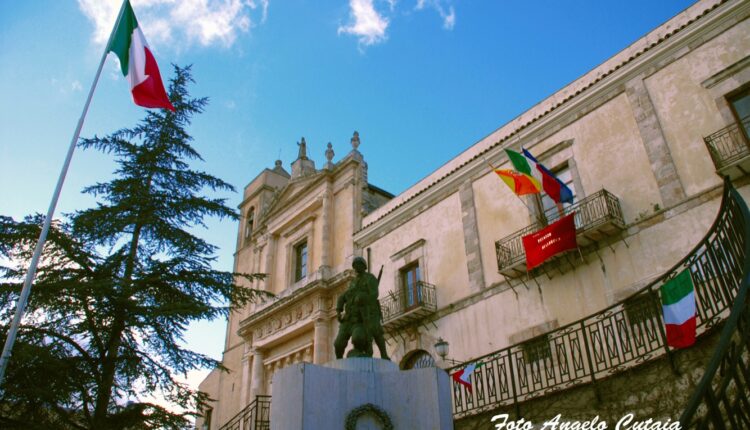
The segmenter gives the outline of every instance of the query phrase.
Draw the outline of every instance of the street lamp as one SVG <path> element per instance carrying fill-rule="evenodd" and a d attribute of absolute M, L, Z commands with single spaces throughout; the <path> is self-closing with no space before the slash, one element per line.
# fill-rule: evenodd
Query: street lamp
<path fill-rule="evenodd" d="M 449 343 L 440 337 L 439 337 L 437 341 L 434 345 L 435 350 L 440 357 L 443 361 L 447 361 L 453 365 L 461 363 L 451 358 L 447 358 L 449 351 Z"/>

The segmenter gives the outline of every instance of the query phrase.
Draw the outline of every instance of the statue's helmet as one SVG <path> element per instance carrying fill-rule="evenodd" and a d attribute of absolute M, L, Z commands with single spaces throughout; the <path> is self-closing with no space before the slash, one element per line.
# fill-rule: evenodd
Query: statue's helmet
<path fill-rule="evenodd" d="M 367 269 L 367 265 L 366 260 L 362 257 L 357 256 L 353 259 L 352 263 L 352 267 L 356 269 L 356 266 L 359 265 L 365 270 Z"/>

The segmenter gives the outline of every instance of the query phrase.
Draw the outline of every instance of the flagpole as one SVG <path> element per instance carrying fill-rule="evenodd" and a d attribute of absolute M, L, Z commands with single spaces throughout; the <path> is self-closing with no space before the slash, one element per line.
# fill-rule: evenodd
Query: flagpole
<path fill-rule="evenodd" d="M 6 339 L 0 360 L 0 393 L 5 379 L 5 373 L 21 321 L 26 308 L 39 261 L 59 198 L 85 118 L 104 65 L 108 52 L 108 48 L 114 35 L 114 30 L 119 25 L 127 0 L 124 0 L 122 4 L 112 31 L 106 45 L 95 76 L 69 146 L 45 219 L 44 223 L 27 272 L 22 290 L 17 303 L 17 308 Z"/>
<path fill-rule="evenodd" d="M 518 195 L 514 193 L 516 196 L 527 209 L 530 213 L 536 214 L 537 221 L 542 225 L 544 225 L 545 224 L 543 219 L 540 214 L 537 214 L 537 211 L 533 211 L 523 199 Z M 493 173 L 496 169 L 487 159 L 483 157 L 487 163 L 493 171 Z"/>

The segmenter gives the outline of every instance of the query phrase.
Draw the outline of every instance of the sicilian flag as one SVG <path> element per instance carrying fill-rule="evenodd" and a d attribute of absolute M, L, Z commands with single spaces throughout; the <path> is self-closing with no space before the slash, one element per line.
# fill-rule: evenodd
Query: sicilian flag
<path fill-rule="evenodd" d="M 509 169 L 494 169 L 495 172 L 515 194 L 519 196 L 529 194 L 538 194 L 541 190 L 541 185 L 537 179 L 527 174 Z"/>
<path fill-rule="evenodd" d="M 661 286 L 661 295 L 663 310 L 663 317 L 666 328 L 667 344 L 675 348 L 685 348 L 694 344 L 696 335 L 696 305 L 693 281 L 689 269 L 685 269 L 674 278 Z"/>
<path fill-rule="evenodd" d="M 522 237 L 522 241 L 526 256 L 527 270 L 531 270 L 540 265 L 553 256 L 565 251 L 577 248 L 576 230 L 574 217 L 575 212 L 561 218 L 555 222 L 536 232 Z"/>
<path fill-rule="evenodd" d="M 558 178 L 548 169 L 534 158 L 526 149 L 522 149 L 523 155 L 512 150 L 506 149 L 506 153 L 515 169 L 519 171 L 535 177 L 542 185 L 543 190 L 557 203 L 573 203 L 573 192 Z M 536 166 L 532 169 L 530 163 Z"/>
<path fill-rule="evenodd" d="M 458 370 L 451 375 L 453 380 L 467 388 L 472 393 L 472 383 L 470 377 L 475 371 L 477 369 L 483 366 L 486 363 L 471 363 L 463 369 Z"/>
<path fill-rule="evenodd" d="M 150 50 L 136 19 L 129 0 L 125 0 L 121 15 L 118 20 L 106 52 L 114 52 L 119 59 L 122 72 L 130 83 L 132 96 L 135 104 L 147 108 L 162 108 L 174 111 L 174 107 L 169 100 L 164 87 L 156 61 Z"/>

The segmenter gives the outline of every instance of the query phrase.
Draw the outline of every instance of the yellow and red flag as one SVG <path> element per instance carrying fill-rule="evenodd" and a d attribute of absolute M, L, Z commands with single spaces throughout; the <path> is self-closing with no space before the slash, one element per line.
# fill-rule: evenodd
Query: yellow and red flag
<path fill-rule="evenodd" d="M 536 194 L 540 193 L 542 187 L 538 180 L 530 175 L 509 169 L 494 169 L 495 173 L 502 179 L 515 194 L 519 196 L 529 194 Z"/>

